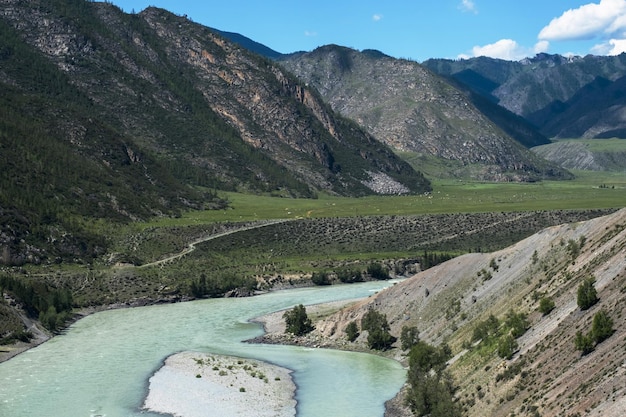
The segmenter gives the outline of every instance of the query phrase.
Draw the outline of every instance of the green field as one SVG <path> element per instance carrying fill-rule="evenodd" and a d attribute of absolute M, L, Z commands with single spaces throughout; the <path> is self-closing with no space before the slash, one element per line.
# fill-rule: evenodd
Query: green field
<path fill-rule="evenodd" d="M 582 144 L 586 147 L 591 151 L 600 152 L 626 152 L 626 139 L 611 138 L 613 139 L 559 139 L 554 142 L 570 142 L 580 144 Z"/>
<path fill-rule="evenodd" d="M 464 181 L 440 180 L 433 183 L 433 192 L 427 195 L 409 196 L 373 196 L 358 198 L 338 197 L 323 195 L 316 199 L 291 199 L 235 193 L 220 194 L 231 202 L 227 210 L 186 212 L 180 219 L 161 219 L 148 223 L 152 226 L 170 226 L 230 221 L 230 222 L 285 218 L 310 218 L 379 215 L 404 215 L 450 213 L 574 209 L 617 208 L 626 207 L 626 174 L 618 173 L 576 172 L 577 179 L 570 181 L 546 181 L 538 183 L 484 183 Z"/>

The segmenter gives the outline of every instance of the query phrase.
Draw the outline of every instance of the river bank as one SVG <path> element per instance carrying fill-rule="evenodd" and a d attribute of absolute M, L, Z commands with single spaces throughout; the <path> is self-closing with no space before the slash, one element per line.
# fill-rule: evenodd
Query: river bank
<path fill-rule="evenodd" d="M 250 321 L 263 325 L 264 334 L 245 342 L 252 343 L 277 344 L 285 344 L 318 348 L 336 349 L 357 352 L 372 352 L 368 349 L 361 348 L 343 338 L 335 339 L 325 338 L 313 332 L 303 336 L 295 336 L 285 332 L 286 326 L 283 316 L 285 309 L 257 317 Z M 345 300 L 306 306 L 307 314 L 313 322 L 361 300 L 362 298 L 350 300 Z M 406 393 L 406 385 L 394 397 L 385 402 L 385 408 L 384 417 L 414 417 L 412 413 L 405 403 Z"/>

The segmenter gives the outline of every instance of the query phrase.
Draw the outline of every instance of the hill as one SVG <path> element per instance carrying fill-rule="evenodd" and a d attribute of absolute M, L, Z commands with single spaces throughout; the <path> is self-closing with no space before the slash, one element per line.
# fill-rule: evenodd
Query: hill
<path fill-rule="evenodd" d="M 330 44 L 308 53 L 297 53 L 283 57 L 279 62 L 299 77 L 315 87 L 336 111 L 356 121 L 373 135 L 399 152 L 417 155 L 421 158 L 435 158 L 441 161 L 452 161 L 454 168 L 447 175 L 499 181 L 533 181 L 543 178 L 570 178 L 567 172 L 533 155 L 520 142 L 537 144 L 548 143 L 546 139 L 532 138 L 534 128 L 524 125 L 513 116 L 486 101 L 481 102 L 481 107 L 521 140 L 515 140 L 476 107 L 467 94 L 457 89 L 416 62 L 391 58 L 377 51 L 367 50 L 362 52 Z M 422 160 L 413 165 L 420 166 Z"/>
<path fill-rule="evenodd" d="M 182 210 L 222 208 L 227 204 L 216 196 L 217 190 L 236 190 L 292 197 L 314 197 L 320 192 L 341 195 L 420 193 L 431 190 L 428 181 L 388 148 L 352 122 L 333 112 L 318 94 L 271 61 L 237 46 L 212 30 L 161 9 L 149 8 L 138 14 L 126 14 L 112 4 L 80 0 L 23 2 L 10 0 L 3 3 L 0 22 L 0 85 L 1 189 L 0 199 L 2 263 L 12 265 L 27 262 L 88 260 L 105 252 L 107 243 L 94 223 L 100 220 L 126 222 L 157 216 L 178 216 Z"/>
<path fill-rule="evenodd" d="M 626 127 L 621 116 L 626 105 L 623 78 L 626 74 L 626 54 L 611 56 L 564 57 L 559 55 L 539 54 L 535 57 L 515 62 L 483 57 L 460 60 L 431 59 L 424 62 L 424 66 L 443 76 L 450 77 L 467 86 L 476 93 L 525 118 L 539 129 L 545 136 L 560 138 L 597 138 L 622 137 Z"/>
<path fill-rule="evenodd" d="M 560 140 L 548 145 L 538 146 L 532 150 L 544 158 L 552 161 L 567 169 L 578 170 L 623 172 L 626 158 L 626 140 L 622 139 L 575 139 L 571 140 Z"/>
<path fill-rule="evenodd" d="M 498 252 L 467 254 L 419 273 L 363 301 L 344 309 L 316 324 L 315 337 L 329 338 L 344 347 L 357 348 L 366 344 L 368 332 L 362 332 L 354 344 L 345 342 L 345 328 L 351 322 L 359 323 L 368 311 L 375 310 L 387 317 L 391 334 L 400 336 L 403 327 L 416 327 L 422 340 L 435 345 L 447 342 L 454 356 L 448 366 L 458 387 L 455 396 L 468 416 L 506 416 L 513 415 L 569 416 L 584 415 L 621 416 L 626 405 L 623 381 L 626 377 L 623 364 L 626 359 L 624 340 L 626 328 L 622 319 L 626 306 L 623 295 L 626 284 L 626 210 L 591 220 L 548 228 Z M 528 323 L 514 341 L 514 348 L 509 359 L 498 356 L 498 342 L 490 336 L 475 338 L 477 329 L 492 321 L 502 328 L 510 317 L 524 317 Z M 591 331 L 593 317 L 600 312 L 608 313 L 613 322 L 613 333 L 589 352 L 581 353 L 576 344 L 577 332 L 584 334 Z M 577 293 L 581 283 L 592 277 L 600 302 L 585 310 L 577 306 Z M 540 300 L 545 298 L 554 301 L 554 310 L 539 312 Z M 389 352 L 401 361 L 404 356 L 398 347 Z M 401 399 L 395 404 L 403 409 Z"/>

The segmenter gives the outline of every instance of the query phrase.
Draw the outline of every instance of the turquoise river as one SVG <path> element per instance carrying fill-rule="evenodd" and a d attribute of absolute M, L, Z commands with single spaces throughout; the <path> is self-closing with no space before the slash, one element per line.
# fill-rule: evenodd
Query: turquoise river
<path fill-rule="evenodd" d="M 390 284 L 383 281 L 359 284 L 278 291 L 250 298 L 201 300 L 192 302 L 113 310 L 92 314 L 76 322 L 63 334 L 0 365 L 0 417 L 95 417 L 149 417 L 158 416 L 141 408 L 147 394 L 149 377 L 160 368 L 166 357 L 181 351 L 194 351 L 259 359 L 292 369 L 297 387 L 297 417 L 383 417 L 384 403 L 399 391 L 405 380 L 406 372 L 397 362 L 368 354 L 289 346 L 251 344 L 241 342 L 262 334 L 261 326 L 248 320 L 267 313 L 288 308 L 301 303 L 307 305 L 339 300 L 366 297 Z"/>

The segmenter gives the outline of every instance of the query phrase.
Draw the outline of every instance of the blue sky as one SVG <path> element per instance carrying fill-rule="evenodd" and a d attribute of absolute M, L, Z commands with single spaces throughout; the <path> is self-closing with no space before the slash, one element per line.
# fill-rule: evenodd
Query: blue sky
<path fill-rule="evenodd" d="M 517 60 L 543 52 L 567 55 L 614 55 L 626 51 L 626 0 L 405 0 L 218 0 L 111 0 L 126 12 L 139 12 L 150 5 L 166 9 L 209 27 L 239 33 L 282 53 L 309 51 L 326 44 L 336 44 L 357 49 L 377 49 L 391 56 L 423 61 L 429 58 L 465 58 L 482 55 L 511 60 Z"/>

